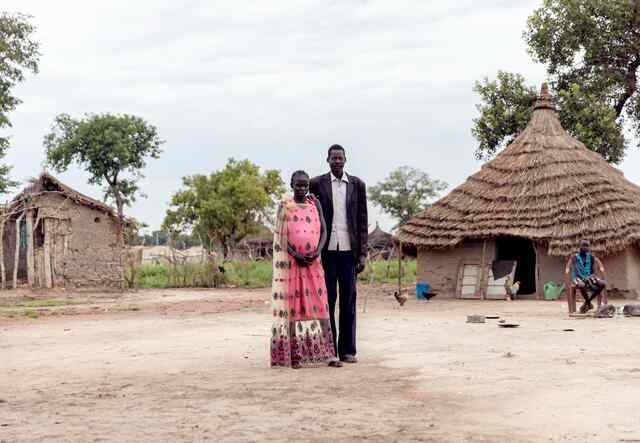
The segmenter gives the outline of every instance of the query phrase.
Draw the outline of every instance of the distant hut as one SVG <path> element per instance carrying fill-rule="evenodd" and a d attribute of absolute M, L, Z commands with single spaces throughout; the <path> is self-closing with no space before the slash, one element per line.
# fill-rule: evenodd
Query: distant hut
<path fill-rule="evenodd" d="M 266 227 L 262 227 L 259 233 L 253 235 L 249 235 L 239 242 L 237 246 L 232 252 L 233 258 L 244 260 L 271 260 L 273 253 L 273 232 Z"/>
<path fill-rule="evenodd" d="M 579 239 L 589 238 L 593 250 L 604 260 L 609 286 L 631 296 L 637 296 L 640 285 L 640 188 L 625 179 L 622 173 L 563 130 L 557 116 L 554 100 L 544 84 L 535 105 L 532 118 L 525 130 L 507 147 L 461 185 L 404 225 L 399 234 L 399 241 L 418 249 L 418 281 L 427 283 L 442 293 L 465 298 L 492 298 L 492 265 L 494 261 L 513 261 L 517 262 L 514 280 L 521 282 L 519 294 L 536 294 L 540 299 L 542 286 L 547 281 L 563 281 L 566 259 L 576 250 Z"/>
<path fill-rule="evenodd" d="M 2 239 L 4 278 L 14 286 L 21 284 L 42 288 L 65 287 L 120 288 L 122 284 L 123 252 L 119 240 L 119 223 L 115 210 L 104 203 L 75 191 L 47 173 L 43 173 L 13 199 L 4 213 Z"/>
<path fill-rule="evenodd" d="M 376 227 L 368 236 L 368 251 L 369 259 L 374 260 L 382 258 L 383 259 L 388 259 L 394 249 L 393 235 L 382 230 L 376 221 Z"/>

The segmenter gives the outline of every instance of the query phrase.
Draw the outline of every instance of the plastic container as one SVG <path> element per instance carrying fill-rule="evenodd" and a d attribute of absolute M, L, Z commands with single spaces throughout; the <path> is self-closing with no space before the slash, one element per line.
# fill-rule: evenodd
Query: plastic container
<path fill-rule="evenodd" d="M 544 293 L 544 299 L 550 301 L 554 300 L 558 300 L 563 291 L 564 291 L 565 285 L 564 283 L 560 285 L 556 285 L 556 283 L 550 281 L 545 283 L 543 287 Z"/>
<path fill-rule="evenodd" d="M 431 288 L 429 284 L 427 283 L 417 283 L 416 286 L 416 298 L 419 300 L 424 300 L 427 298 L 422 294 L 429 293 Z"/>

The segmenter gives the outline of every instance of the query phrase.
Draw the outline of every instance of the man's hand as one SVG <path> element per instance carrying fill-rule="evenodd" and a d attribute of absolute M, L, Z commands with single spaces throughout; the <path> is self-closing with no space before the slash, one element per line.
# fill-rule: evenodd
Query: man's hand
<path fill-rule="evenodd" d="M 318 254 L 316 253 L 308 253 L 310 254 L 306 254 L 303 258 L 307 265 L 311 265 L 313 262 L 318 256 Z"/>
<path fill-rule="evenodd" d="M 356 272 L 356 274 L 360 274 L 361 273 L 365 270 L 366 266 L 366 257 L 364 256 L 360 256 L 357 263 L 355 268 Z"/>
<path fill-rule="evenodd" d="M 302 256 L 297 254 L 293 256 L 293 257 L 298 265 L 301 267 L 306 267 L 311 263 L 307 262 L 307 261 L 305 256 Z"/>

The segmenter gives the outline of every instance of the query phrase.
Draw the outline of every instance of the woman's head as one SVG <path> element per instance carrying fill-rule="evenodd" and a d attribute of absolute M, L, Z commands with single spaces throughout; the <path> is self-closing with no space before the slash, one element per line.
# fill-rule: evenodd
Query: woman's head
<path fill-rule="evenodd" d="M 306 172 L 302 170 L 298 170 L 293 173 L 291 177 L 291 187 L 293 191 L 294 198 L 299 199 L 304 198 L 308 194 L 309 188 L 309 176 Z"/>

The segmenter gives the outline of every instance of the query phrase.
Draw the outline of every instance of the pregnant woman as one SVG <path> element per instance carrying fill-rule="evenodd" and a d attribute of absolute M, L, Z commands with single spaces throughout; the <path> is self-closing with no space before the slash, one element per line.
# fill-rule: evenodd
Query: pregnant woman
<path fill-rule="evenodd" d="M 319 256 L 327 237 L 325 222 L 320 205 L 314 196 L 309 195 L 309 175 L 303 171 L 297 171 L 292 175 L 291 183 L 293 198 L 281 202 L 278 209 L 274 239 L 272 303 L 273 324 L 271 334 L 271 366 L 299 368 L 327 364 L 337 368 L 342 365 L 336 356 L 330 324 L 326 289 L 323 270 Z"/>

